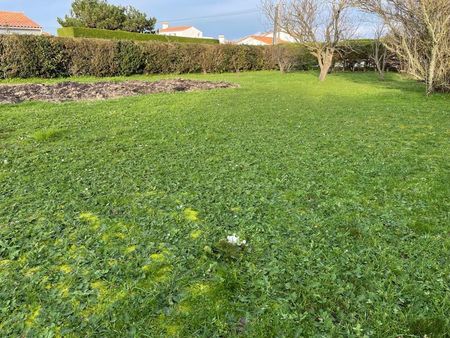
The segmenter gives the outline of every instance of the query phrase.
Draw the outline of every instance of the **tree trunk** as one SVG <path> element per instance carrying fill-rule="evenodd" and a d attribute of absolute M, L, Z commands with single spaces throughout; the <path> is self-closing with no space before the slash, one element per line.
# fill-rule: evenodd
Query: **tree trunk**
<path fill-rule="evenodd" d="M 322 83 L 325 80 L 329 70 L 330 66 L 323 65 L 320 71 L 319 79 Z"/>
<path fill-rule="evenodd" d="M 385 48 L 383 55 L 381 59 L 381 65 L 380 78 L 381 80 L 385 80 L 385 76 L 387 63 L 387 51 Z"/>
<path fill-rule="evenodd" d="M 324 81 L 326 78 L 328 74 L 330 68 L 332 64 L 331 59 L 327 60 L 324 60 L 323 65 L 321 66 L 319 78 L 320 81 Z"/>
<path fill-rule="evenodd" d="M 334 51 L 331 51 L 327 50 L 322 58 L 322 62 L 319 62 L 320 68 L 320 72 L 319 79 L 322 83 L 325 80 L 332 65 Z"/>
<path fill-rule="evenodd" d="M 436 46 L 434 46 L 431 53 L 431 58 L 430 63 L 428 68 L 427 81 L 427 95 L 431 95 L 435 90 L 435 78 L 434 80 L 435 75 L 436 63 L 436 56 L 437 52 L 436 50 Z"/>
<path fill-rule="evenodd" d="M 383 58 L 383 56 L 381 59 L 377 59 L 377 61 L 375 61 L 376 68 L 379 76 L 379 78 L 381 81 L 385 80 L 385 62 Z"/>

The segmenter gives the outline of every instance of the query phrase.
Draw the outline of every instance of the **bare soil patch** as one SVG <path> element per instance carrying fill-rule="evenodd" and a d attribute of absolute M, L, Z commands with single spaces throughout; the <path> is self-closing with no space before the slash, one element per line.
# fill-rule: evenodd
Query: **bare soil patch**
<path fill-rule="evenodd" d="M 143 94 L 170 92 L 182 92 L 204 90 L 209 90 L 221 88 L 235 88 L 239 85 L 225 82 L 198 81 L 182 79 L 169 79 L 154 82 L 138 81 L 114 82 L 81 83 L 73 82 L 65 82 L 52 85 L 42 84 L 0 85 L 0 103 L 19 103 L 25 101 L 38 101 L 59 102 L 81 100 L 97 100 L 122 97 L 133 96 Z"/>

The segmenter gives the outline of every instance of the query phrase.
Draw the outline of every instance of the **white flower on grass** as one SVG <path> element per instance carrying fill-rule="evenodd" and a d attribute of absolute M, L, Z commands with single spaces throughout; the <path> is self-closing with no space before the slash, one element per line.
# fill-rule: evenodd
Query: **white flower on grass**
<path fill-rule="evenodd" d="M 246 244 L 246 240 L 242 240 L 242 242 L 239 237 L 234 234 L 231 236 L 227 236 L 227 240 L 230 244 L 238 246 L 245 246 Z"/>
<path fill-rule="evenodd" d="M 231 244 L 236 245 L 239 239 L 239 238 L 235 236 L 237 235 L 231 235 L 233 236 L 227 236 L 227 241 Z"/>

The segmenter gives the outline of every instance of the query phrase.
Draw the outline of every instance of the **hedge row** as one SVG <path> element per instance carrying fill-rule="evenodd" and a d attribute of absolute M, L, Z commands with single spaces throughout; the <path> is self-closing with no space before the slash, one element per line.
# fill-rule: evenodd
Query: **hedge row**
<path fill-rule="evenodd" d="M 41 36 L 3 35 L 0 39 L 0 78 L 19 78 L 40 77 L 44 78 L 78 76 L 126 76 L 135 74 L 190 73 L 200 72 L 208 73 L 236 72 L 254 70 L 272 70 L 279 69 L 283 71 L 298 70 L 305 70 L 317 67 L 317 62 L 304 47 L 293 44 L 289 45 L 261 47 L 255 46 L 220 45 L 177 43 L 144 42 L 124 40 L 80 39 Z M 354 42 L 347 52 L 342 51 L 336 61 L 340 64 L 339 68 L 357 70 L 352 65 L 363 63 L 366 70 L 372 68 L 368 43 Z"/>
<path fill-rule="evenodd" d="M 280 50 L 272 47 L 260 47 L 250 46 L 173 43 L 138 42 L 123 40 L 78 39 L 49 37 L 43 36 L 4 35 L 0 37 L 0 78 L 18 78 L 41 77 L 45 78 L 75 76 L 125 76 L 135 74 L 168 73 L 187 73 L 202 72 L 207 73 L 236 72 L 252 70 L 271 70 L 279 68 L 281 63 L 284 70 L 295 69 L 308 69 L 314 61 L 304 49 L 288 47 Z"/>
<path fill-rule="evenodd" d="M 150 41 L 167 42 L 190 43 L 219 44 L 218 39 L 192 38 L 160 35 L 154 34 L 147 34 L 135 33 L 118 30 L 111 30 L 76 27 L 66 27 L 58 29 L 58 37 L 87 38 L 92 38 L 116 40 Z"/>

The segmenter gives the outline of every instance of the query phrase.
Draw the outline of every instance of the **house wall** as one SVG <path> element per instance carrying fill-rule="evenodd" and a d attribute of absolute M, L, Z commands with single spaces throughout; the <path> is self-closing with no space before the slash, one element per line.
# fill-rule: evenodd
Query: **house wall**
<path fill-rule="evenodd" d="M 42 35 L 42 33 L 43 33 L 41 29 L 28 29 L 16 28 L 12 28 L 0 27 L 0 34 L 7 35 L 5 34 L 10 34 L 29 35 Z"/>
<path fill-rule="evenodd" d="M 267 44 L 258 40 L 254 39 L 250 37 L 247 38 L 242 40 L 237 43 L 239 45 L 244 45 L 261 46 L 266 46 Z"/>
<path fill-rule="evenodd" d="M 284 32 L 280 32 L 279 34 L 279 38 L 284 41 L 295 43 L 296 42 L 295 38 L 288 34 Z M 262 36 L 273 38 L 273 34 L 274 33 L 270 32 L 265 34 Z"/>
<path fill-rule="evenodd" d="M 184 31 L 170 32 L 165 33 L 165 32 L 160 33 L 161 35 L 174 36 L 182 37 L 195 38 L 203 38 L 203 33 L 199 30 L 193 27 L 190 28 Z"/>

